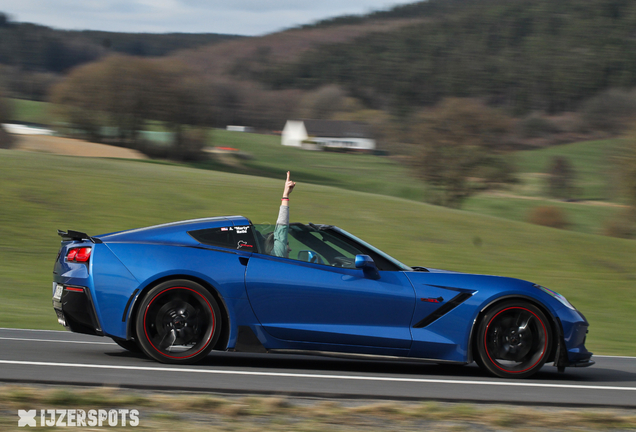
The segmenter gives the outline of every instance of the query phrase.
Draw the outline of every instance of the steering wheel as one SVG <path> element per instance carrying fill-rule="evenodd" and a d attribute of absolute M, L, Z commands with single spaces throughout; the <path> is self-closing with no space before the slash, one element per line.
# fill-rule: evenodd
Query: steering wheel
<path fill-rule="evenodd" d="M 354 262 L 351 258 L 348 258 L 343 256 L 339 256 L 334 258 L 334 262 L 331 266 L 342 268 L 353 268 L 355 267 Z"/>

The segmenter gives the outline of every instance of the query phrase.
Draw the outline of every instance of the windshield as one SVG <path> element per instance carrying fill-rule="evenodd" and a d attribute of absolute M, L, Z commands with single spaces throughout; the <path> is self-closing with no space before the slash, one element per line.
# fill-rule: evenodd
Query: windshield
<path fill-rule="evenodd" d="M 329 229 L 339 232 L 379 255 L 385 259 L 389 261 L 404 271 L 412 271 L 413 269 L 387 254 L 372 245 L 341 229 L 336 227 L 332 227 Z"/>

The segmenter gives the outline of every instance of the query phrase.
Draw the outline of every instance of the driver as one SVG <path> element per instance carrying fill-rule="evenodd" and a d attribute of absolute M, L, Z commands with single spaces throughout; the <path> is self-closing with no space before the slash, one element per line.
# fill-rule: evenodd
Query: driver
<path fill-rule="evenodd" d="M 289 196 L 296 184 L 296 183 L 290 180 L 290 173 L 288 170 L 278 217 L 274 231 L 266 236 L 265 241 L 265 253 L 274 256 L 287 258 L 289 253 L 288 241 L 289 221 Z"/>

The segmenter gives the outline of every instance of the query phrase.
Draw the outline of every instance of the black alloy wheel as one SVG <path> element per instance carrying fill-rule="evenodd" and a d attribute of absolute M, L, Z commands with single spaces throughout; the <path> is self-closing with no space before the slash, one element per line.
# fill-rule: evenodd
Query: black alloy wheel
<path fill-rule="evenodd" d="M 188 364 L 194 363 L 205 357 L 212 349 L 220 336 L 221 326 L 221 316 L 219 306 L 211 294 L 199 284 L 188 280 L 172 280 L 160 284 L 149 291 L 141 304 L 136 317 L 136 332 L 140 346 L 145 354 L 163 363 Z"/>
<path fill-rule="evenodd" d="M 525 378 L 534 374 L 545 364 L 553 343 L 553 336 L 550 323 L 543 312 L 531 303 L 521 300 L 500 303 L 491 309 L 484 315 L 479 324 L 476 343 L 477 353 L 475 360 L 483 368 L 493 375 L 506 378 Z"/>

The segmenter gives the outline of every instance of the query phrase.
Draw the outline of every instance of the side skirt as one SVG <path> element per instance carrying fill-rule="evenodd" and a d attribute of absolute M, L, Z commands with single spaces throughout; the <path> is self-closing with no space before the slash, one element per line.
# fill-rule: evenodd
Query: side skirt
<path fill-rule="evenodd" d="M 301 350 L 279 349 L 274 349 L 272 350 L 267 350 L 268 353 L 319 356 L 346 359 L 378 361 L 385 361 L 406 362 L 419 363 L 448 364 L 463 365 L 468 364 L 468 362 L 458 361 L 452 361 L 436 359 L 430 359 L 410 357 L 390 356 L 385 355 L 365 354 L 341 352 L 321 351 Z"/>
<path fill-rule="evenodd" d="M 430 359 L 382 355 L 353 353 L 330 351 L 305 350 L 287 349 L 271 349 L 269 350 L 264 347 L 250 327 L 246 326 L 239 326 L 237 340 L 235 348 L 227 351 L 232 352 L 261 353 L 282 354 L 299 355 L 318 356 L 334 358 L 377 361 L 390 361 L 401 362 L 424 363 L 449 364 L 461 365 L 470 363 L 471 362 L 451 361 L 436 359 Z"/>

